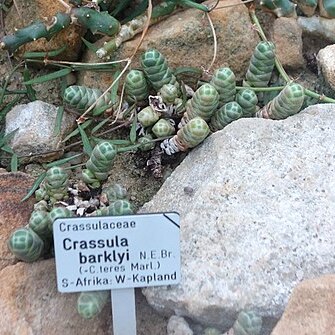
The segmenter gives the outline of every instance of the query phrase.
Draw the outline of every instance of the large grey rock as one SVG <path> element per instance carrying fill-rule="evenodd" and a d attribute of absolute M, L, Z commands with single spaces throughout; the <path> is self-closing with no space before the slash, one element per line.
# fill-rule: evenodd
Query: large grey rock
<path fill-rule="evenodd" d="M 330 41 L 335 42 L 335 33 L 334 35 L 335 27 L 335 19 L 331 19 L 325 18 L 318 16 L 307 17 L 299 16 L 297 21 L 302 30 L 306 35 L 310 35 L 318 38 L 322 38 Z"/>
<path fill-rule="evenodd" d="M 64 135 L 73 129 L 75 122 L 74 114 L 64 113 L 61 126 L 61 131 L 57 133 L 55 131 L 57 112 L 57 107 L 53 105 L 38 100 L 30 103 L 15 106 L 6 116 L 6 124 L 5 133 L 8 134 L 16 130 L 15 134 L 9 144 L 14 151 L 20 156 L 29 156 L 25 159 L 40 162 L 53 160 L 62 156 L 62 140 Z"/>
<path fill-rule="evenodd" d="M 224 332 L 232 326 L 239 311 L 243 309 L 253 310 L 263 318 L 262 334 L 269 334 L 283 312 L 293 287 L 302 280 L 333 272 L 335 268 L 334 252 L 335 248 L 335 141 L 335 104 L 311 106 L 301 113 L 281 121 L 258 119 L 241 119 L 228 125 L 225 129 L 212 135 L 199 147 L 192 151 L 167 180 L 152 201 L 144 205 L 142 212 L 175 211 L 181 213 L 181 231 L 182 281 L 178 286 L 149 288 L 143 290 L 150 304 L 163 313 L 174 313 L 217 328 Z"/>
<path fill-rule="evenodd" d="M 320 50 L 317 56 L 317 59 L 318 65 L 324 77 L 324 78 L 331 88 L 335 91 L 335 44 L 326 47 Z"/>

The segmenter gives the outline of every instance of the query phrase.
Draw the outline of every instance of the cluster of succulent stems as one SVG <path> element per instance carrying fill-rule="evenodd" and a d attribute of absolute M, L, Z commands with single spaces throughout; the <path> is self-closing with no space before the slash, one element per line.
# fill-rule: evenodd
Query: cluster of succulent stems
<path fill-rule="evenodd" d="M 250 9 L 250 16 L 263 40 L 258 44 L 252 57 L 242 86 L 237 86 L 234 72 L 227 67 L 217 69 L 209 82 L 200 86 L 191 96 L 187 96 L 183 83 L 179 82 L 164 56 L 157 50 L 149 49 L 141 57 L 141 68 L 130 70 L 125 77 L 124 97 L 126 102 L 139 108 L 133 117 L 140 127 L 143 135 L 133 140 L 130 146 L 117 146 L 106 140 L 99 141 L 92 150 L 82 172 L 82 180 L 92 189 L 100 188 L 107 179 L 112 168 L 115 157 L 119 153 L 136 149 L 144 150 L 152 150 L 157 142 L 161 142 L 160 147 L 166 154 L 171 155 L 180 151 L 185 151 L 198 145 L 211 133 L 222 129 L 230 123 L 242 117 L 258 117 L 274 119 L 282 119 L 299 112 L 303 104 L 306 95 L 324 102 L 335 103 L 334 99 L 320 95 L 291 81 L 275 54 L 274 45 L 267 40 L 254 11 Z M 54 220 L 61 217 L 70 217 L 74 214 L 66 208 L 58 205 L 68 199 L 69 180 L 66 171 L 58 166 L 47 170 L 44 182 L 35 194 L 39 203 L 34 210 L 26 227 L 21 228 L 13 232 L 8 241 L 8 247 L 17 258 L 26 262 L 32 262 L 39 259 L 52 248 L 52 233 Z M 73 19 L 92 31 L 115 37 L 96 53 L 101 57 L 105 57 L 127 39 L 131 38 L 143 28 L 148 19 L 145 13 L 121 27 L 118 21 L 105 12 L 100 12 L 84 7 L 70 8 L 69 13 L 58 13 L 50 23 L 40 21 L 18 31 L 13 35 L 7 35 L 2 39 L 1 47 L 13 52 L 23 44 L 41 37 L 51 38 L 71 23 Z M 102 115 L 109 106 L 119 104 L 120 98 L 93 88 L 78 86 L 70 86 L 65 90 L 64 103 L 79 110 L 85 110 L 95 101 L 99 100 L 92 112 L 93 117 Z M 134 210 L 127 198 L 126 191 L 117 185 L 103 190 L 101 196 L 106 198 L 106 205 L 98 209 L 93 215 L 121 215 L 132 214 Z M 109 292 L 82 292 L 79 297 L 77 306 L 79 314 L 86 318 L 91 318 L 99 314 L 107 301 Z M 190 0 L 166 1 L 167 7 L 160 5 L 151 17 L 152 23 L 173 11 L 177 4 L 190 5 L 205 11 L 207 7 L 201 5 L 197 6 Z M 251 312 L 239 315 L 234 331 L 242 334 L 245 323 L 251 329 L 261 329 L 261 319 Z M 282 86 L 267 87 L 275 67 L 286 83 Z M 259 109 L 259 93 L 279 91 L 278 95 Z M 289 12 L 291 8 L 287 2 L 282 1 L 282 8 Z"/>

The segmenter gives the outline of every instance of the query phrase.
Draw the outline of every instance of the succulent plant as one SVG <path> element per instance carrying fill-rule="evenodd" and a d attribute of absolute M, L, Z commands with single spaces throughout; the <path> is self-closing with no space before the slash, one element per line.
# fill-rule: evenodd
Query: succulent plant
<path fill-rule="evenodd" d="M 275 63 L 275 58 L 274 45 L 270 42 L 264 41 L 259 43 L 258 43 L 251 58 L 249 66 L 246 75 L 246 79 L 244 83 L 245 86 L 260 87 L 266 87 L 270 80 Z"/>
<path fill-rule="evenodd" d="M 71 19 L 69 15 L 64 13 L 57 13 L 54 17 L 53 21 L 50 25 L 46 22 L 39 20 L 34 22 L 28 26 L 20 29 L 16 30 L 14 34 L 10 35 L 5 35 L 2 39 L 0 45 L 0 49 L 5 49 L 12 53 L 18 49 L 21 46 L 27 43 L 34 41 L 43 37 L 49 40 L 56 34 L 65 28 L 70 25 Z"/>
<path fill-rule="evenodd" d="M 257 106 L 258 100 L 256 93 L 253 90 L 247 88 L 240 90 L 237 94 L 235 100 L 241 106 L 243 113 L 243 117 L 250 117 L 254 116 L 257 110 Z"/>
<path fill-rule="evenodd" d="M 200 117 L 196 117 L 191 119 L 188 123 L 179 129 L 176 135 L 169 139 L 164 140 L 161 144 L 161 148 L 165 151 L 166 154 L 171 155 L 177 152 L 182 151 L 186 151 L 190 148 L 194 147 L 201 143 L 208 135 L 210 132 L 209 128 L 206 122 Z"/>
<path fill-rule="evenodd" d="M 34 210 L 31 215 L 28 224 L 30 229 L 32 229 L 43 241 L 47 241 L 51 239 L 52 238 L 52 234 L 50 232 L 49 227 L 51 223 L 51 220 L 48 212 L 39 210 Z"/>
<path fill-rule="evenodd" d="M 86 319 L 90 319 L 94 317 L 100 313 L 107 302 L 110 295 L 110 291 L 93 291 L 89 292 L 81 292 L 78 298 L 77 303 L 77 308 L 78 312 L 82 317 Z"/>
<path fill-rule="evenodd" d="M 176 84 L 176 79 L 168 65 L 168 64 L 164 56 L 158 51 L 154 49 L 149 49 L 142 55 L 141 60 L 141 65 L 144 72 L 148 80 L 154 89 L 158 91 L 166 84 Z"/>
<path fill-rule="evenodd" d="M 181 91 L 180 93 L 179 85 L 171 84 L 170 83 L 162 86 L 158 93 L 162 98 L 163 102 L 168 105 L 175 104 L 177 98 L 178 99 L 179 98 Z"/>
<path fill-rule="evenodd" d="M 188 122 L 195 117 L 201 117 L 204 121 L 209 121 L 214 112 L 217 108 L 219 103 L 219 94 L 215 88 L 215 87 L 211 85 L 206 83 L 196 90 L 195 94 L 191 99 L 187 101 L 186 106 L 186 111 L 183 116 L 179 125 L 178 126 L 179 128 L 184 125 Z"/>
<path fill-rule="evenodd" d="M 126 77 L 125 82 L 125 96 L 127 101 L 131 103 L 138 102 L 142 101 L 148 98 L 149 94 L 149 90 L 147 82 L 144 74 L 143 71 L 137 70 L 130 70 Z"/>
<path fill-rule="evenodd" d="M 132 214 L 134 213 L 133 205 L 127 200 L 123 199 L 119 199 L 111 203 L 109 206 L 101 208 L 96 211 L 96 215 L 99 216 L 107 215 L 116 216 Z"/>
<path fill-rule="evenodd" d="M 152 150 L 155 146 L 155 143 L 151 140 L 153 140 L 153 138 L 151 134 L 147 134 L 143 136 L 138 138 L 138 144 L 140 144 L 139 149 L 139 150 L 144 151 L 148 151 Z"/>
<path fill-rule="evenodd" d="M 296 11 L 295 9 L 296 5 L 290 1 L 288 0 L 260 0 L 260 5 L 264 7 L 268 10 L 272 12 L 278 17 L 283 17 L 281 16 L 288 17 L 296 17 Z"/>
<path fill-rule="evenodd" d="M 86 164 L 86 169 L 82 170 L 82 175 L 83 181 L 91 186 L 91 187 L 96 188 L 100 186 L 102 181 L 108 179 L 108 173 L 110 170 L 117 152 L 116 147 L 108 141 L 104 141 L 97 144 L 94 148 L 91 154 L 89 159 Z"/>
<path fill-rule="evenodd" d="M 320 15 L 327 18 L 335 18 L 335 4 L 333 0 L 319 0 L 319 5 Z"/>
<path fill-rule="evenodd" d="M 49 214 L 49 221 L 48 228 L 51 233 L 53 232 L 53 224 L 56 219 L 61 218 L 69 218 L 73 216 L 73 213 L 68 209 L 64 207 L 56 207 L 52 209 Z"/>
<path fill-rule="evenodd" d="M 46 175 L 44 182 L 41 186 L 35 193 L 37 201 L 44 200 L 48 200 L 52 204 L 61 200 L 65 200 L 69 197 L 67 193 L 69 181 L 67 172 L 63 168 L 56 166 L 47 170 Z"/>
<path fill-rule="evenodd" d="M 98 33 L 110 36 L 112 36 L 118 32 L 120 28 L 119 22 L 113 17 L 106 12 L 101 12 L 91 8 L 85 7 L 81 7 L 77 8 L 72 8 L 69 13 L 58 13 L 50 19 L 47 18 L 45 21 L 39 20 L 34 22 L 26 27 L 16 30 L 14 34 L 10 35 L 5 35 L 1 40 L 0 45 L 0 49 L 5 49 L 12 53 L 20 47 L 25 44 L 36 40 L 42 38 L 49 40 L 62 30 L 74 22 L 78 23 L 90 30 L 93 34 Z"/>
<path fill-rule="evenodd" d="M 109 36 L 115 35 L 120 29 L 120 24 L 118 20 L 117 20 L 106 12 L 96 10 L 91 8 L 85 7 L 80 7 L 78 8 L 73 8 L 71 11 L 71 16 L 75 18 L 76 22 L 90 30 L 94 34 L 101 34 Z"/>
<path fill-rule="evenodd" d="M 7 243 L 9 249 L 15 256 L 17 258 L 25 262 L 33 262 L 40 258 L 43 253 L 44 249 L 44 242 L 32 229 L 28 228 L 19 228 L 11 234 Z"/>
<path fill-rule="evenodd" d="M 80 111 L 83 111 L 90 107 L 93 103 L 97 101 L 98 99 L 103 93 L 101 90 L 89 88 L 85 86 L 72 85 L 66 88 L 63 97 L 63 101 L 70 106 Z M 102 114 L 104 111 L 105 107 L 110 106 L 108 105 L 114 106 L 118 103 L 117 99 L 113 101 L 110 93 L 106 93 L 98 102 L 92 110 L 92 114 L 95 116 Z"/>
<path fill-rule="evenodd" d="M 219 94 L 219 108 L 221 107 L 226 103 L 234 100 L 236 93 L 236 79 L 235 75 L 231 69 L 227 67 L 223 68 L 220 68 L 215 71 L 210 83 L 217 91 Z"/>
<path fill-rule="evenodd" d="M 225 105 L 215 112 L 210 121 L 210 127 L 212 131 L 222 130 L 225 126 L 234 121 L 242 117 L 243 116 L 243 112 L 241 107 L 237 102 L 233 101 L 234 102 L 229 102 L 225 104 Z"/>
<path fill-rule="evenodd" d="M 262 318 L 258 316 L 252 311 L 241 311 L 238 315 L 238 317 L 233 326 L 234 332 L 235 335 L 259 335 L 261 331 L 262 325 Z"/>
<path fill-rule="evenodd" d="M 139 112 L 137 116 L 138 120 L 138 122 L 145 128 L 154 125 L 159 119 L 160 115 L 156 111 L 155 112 L 151 106 L 147 106 Z"/>
<path fill-rule="evenodd" d="M 155 123 L 151 130 L 157 138 L 169 136 L 175 133 L 174 121 L 173 120 L 161 119 Z"/>
<path fill-rule="evenodd" d="M 285 87 L 278 95 L 259 111 L 256 113 L 256 117 L 266 118 L 270 119 L 279 120 L 284 119 L 299 112 L 303 104 L 305 95 L 304 94 L 304 88 L 300 85 L 296 83 L 288 83 Z"/>
<path fill-rule="evenodd" d="M 110 295 L 110 291 L 94 291 L 90 292 L 81 292 L 78 298 L 77 303 L 77 308 L 78 312 L 82 317 L 86 319 L 90 319 L 94 317 L 100 313 L 107 302 Z M 106 215 L 110 215 L 117 216 L 122 215 L 133 214 L 133 208 L 130 202 L 124 199 L 120 199 L 115 201 L 107 207 L 97 210 L 96 213 L 97 216 Z M 124 195 L 118 184 L 115 189 L 120 195 Z"/>
<path fill-rule="evenodd" d="M 106 196 L 107 200 L 108 198 L 109 203 L 111 203 L 114 201 L 121 199 L 126 199 L 127 197 L 127 191 L 124 187 L 119 184 L 116 183 L 109 186 L 103 188 L 101 194 L 102 196 Z"/>

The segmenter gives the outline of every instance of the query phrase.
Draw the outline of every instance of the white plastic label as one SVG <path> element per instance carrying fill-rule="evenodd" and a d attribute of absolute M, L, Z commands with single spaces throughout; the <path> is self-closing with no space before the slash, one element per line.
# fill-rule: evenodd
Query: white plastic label
<path fill-rule="evenodd" d="M 63 292 L 75 292 L 105 290 L 178 284 L 180 280 L 179 214 L 172 212 L 162 213 L 99 217 L 87 217 L 56 219 L 53 226 L 58 291 Z"/>

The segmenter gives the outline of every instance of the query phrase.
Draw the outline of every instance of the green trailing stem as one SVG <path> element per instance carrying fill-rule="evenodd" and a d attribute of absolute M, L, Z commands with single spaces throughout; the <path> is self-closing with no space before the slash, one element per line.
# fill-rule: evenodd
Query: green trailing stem
<path fill-rule="evenodd" d="M 206 122 L 200 117 L 196 117 L 191 119 L 188 123 L 179 129 L 176 135 L 169 139 L 164 140 L 161 144 L 161 148 L 165 151 L 166 154 L 171 155 L 177 152 L 182 151 L 186 151 L 190 148 L 197 146 L 199 144 L 209 135 L 210 131 L 208 126 Z"/>
<path fill-rule="evenodd" d="M 242 117 L 243 115 L 243 111 L 241 107 L 237 102 L 233 101 L 229 102 L 215 112 L 210 121 L 209 125 L 211 130 L 214 132 L 222 129 L 230 123 Z"/>
<path fill-rule="evenodd" d="M 257 117 L 278 120 L 284 119 L 299 112 L 303 104 L 305 95 L 304 92 L 304 88 L 300 85 L 296 83 L 291 83 L 286 85 L 286 86 L 278 95 L 259 111 L 256 114 Z"/>
<path fill-rule="evenodd" d="M 108 174 L 112 166 L 114 158 L 115 158 L 117 151 L 115 146 L 107 141 L 104 141 L 97 144 L 94 148 L 91 154 L 89 159 L 86 164 L 86 169 L 82 171 L 82 177 L 84 182 L 94 188 L 100 187 L 102 181 L 106 180 L 108 178 Z"/>
<path fill-rule="evenodd" d="M 190 8 L 194 8 L 204 12 L 210 12 L 210 8 L 203 4 L 198 3 L 190 0 L 176 0 L 177 3 L 182 6 Z"/>
<path fill-rule="evenodd" d="M 241 311 L 238 315 L 237 319 L 235 322 L 233 326 L 234 334 L 237 335 L 258 335 L 261 333 L 262 325 L 262 318 L 258 316 L 255 312 L 251 311 Z"/>
<path fill-rule="evenodd" d="M 210 83 L 217 91 L 219 94 L 219 108 L 221 107 L 228 102 L 233 101 L 235 97 L 236 93 L 236 78 L 233 72 L 230 68 L 224 67 L 226 68 L 220 68 L 215 71 Z"/>
<path fill-rule="evenodd" d="M 108 106 L 113 106 L 115 107 L 118 103 L 118 97 L 113 101 L 111 93 L 106 93 L 99 101 L 98 98 L 104 93 L 99 89 L 94 89 L 83 86 L 73 85 L 66 88 L 64 92 L 63 98 L 63 102 L 74 108 L 80 111 L 84 111 L 97 101 L 98 101 L 92 111 L 93 116 L 97 116 L 103 113 L 104 109 L 107 109 Z"/>
<path fill-rule="evenodd" d="M 75 18 L 77 22 L 83 26 L 88 29 L 94 34 L 101 34 L 109 36 L 115 35 L 120 29 L 120 24 L 118 20 L 117 20 L 106 12 L 99 12 L 93 9 L 86 7 L 82 7 L 78 8 L 73 8 L 71 11 L 71 16 Z"/>
<path fill-rule="evenodd" d="M 278 17 L 283 17 L 281 16 L 288 17 L 296 17 L 296 11 L 295 9 L 296 5 L 289 0 L 260 0 L 260 5 L 272 12 Z"/>
<path fill-rule="evenodd" d="M 44 245 L 43 241 L 32 229 L 28 228 L 19 228 L 11 234 L 7 243 L 9 249 L 15 256 L 17 258 L 25 262 L 33 262 L 39 259 L 43 253 L 44 249 Z"/>
<path fill-rule="evenodd" d="M 137 70 L 133 69 L 135 70 L 130 70 L 125 79 L 125 98 L 127 102 L 132 103 L 137 103 L 143 101 L 147 99 L 149 95 L 149 88 L 144 74 L 143 71 Z"/>
<path fill-rule="evenodd" d="M 151 130 L 156 137 L 159 138 L 169 136 L 175 134 L 176 130 L 175 132 L 174 122 L 173 120 L 161 119 L 155 123 Z"/>
<path fill-rule="evenodd" d="M 199 88 L 197 90 L 194 95 L 191 99 L 187 101 L 186 106 L 186 111 L 183 116 L 178 126 L 180 128 L 188 122 L 195 117 L 201 117 L 204 121 L 209 121 L 219 104 L 219 94 L 215 88 L 215 87 L 210 84 L 205 83 Z"/>
<path fill-rule="evenodd" d="M 108 299 L 110 295 L 110 291 L 92 291 L 90 292 L 81 292 L 78 298 L 77 303 L 77 308 L 79 315 L 85 319 L 91 319 L 100 313 L 108 301 Z"/>
<path fill-rule="evenodd" d="M 0 49 L 5 49 L 12 53 L 16 51 L 19 47 L 27 43 L 34 41 L 43 37 L 49 40 L 55 35 L 65 28 L 69 26 L 71 22 L 70 14 L 61 13 L 57 13 L 52 19 L 50 23 L 46 21 L 36 21 L 30 25 L 26 27 L 16 30 L 14 34 L 10 35 L 5 35 L 2 39 L 0 45 Z"/>
<path fill-rule="evenodd" d="M 250 117 L 254 116 L 257 110 L 257 106 L 258 100 L 257 96 L 254 90 L 248 88 L 244 88 L 244 89 L 238 91 L 238 92 L 235 99 L 237 103 L 241 106 L 243 114 L 243 117 Z"/>
<path fill-rule="evenodd" d="M 119 33 L 111 40 L 107 42 L 105 42 L 103 46 L 96 51 L 97 58 L 102 58 L 106 57 L 110 55 L 119 48 L 121 44 L 128 40 L 132 39 L 135 35 L 143 31 L 148 19 L 147 14 L 143 13 L 130 21 L 121 26 Z M 152 14 L 150 20 L 150 25 L 156 23 L 171 13 L 172 13 L 176 6 L 176 1 L 165 1 L 153 7 Z"/>
<path fill-rule="evenodd" d="M 93 34 L 97 33 L 112 36 L 118 32 L 120 28 L 120 23 L 113 17 L 106 12 L 99 12 L 93 9 L 85 7 L 81 7 L 79 8 L 72 8 L 69 13 L 58 13 L 49 20 L 43 21 L 39 20 L 23 28 L 19 29 L 13 34 L 4 36 L 1 40 L 0 45 L 0 49 L 5 49 L 12 53 L 16 51 L 21 46 L 25 44 L 41 38 L 45 38 L 49 40 L 61 31 L 67 27 L 73 22 L 79 23 L 84 27 L 90 30 Z"/>

